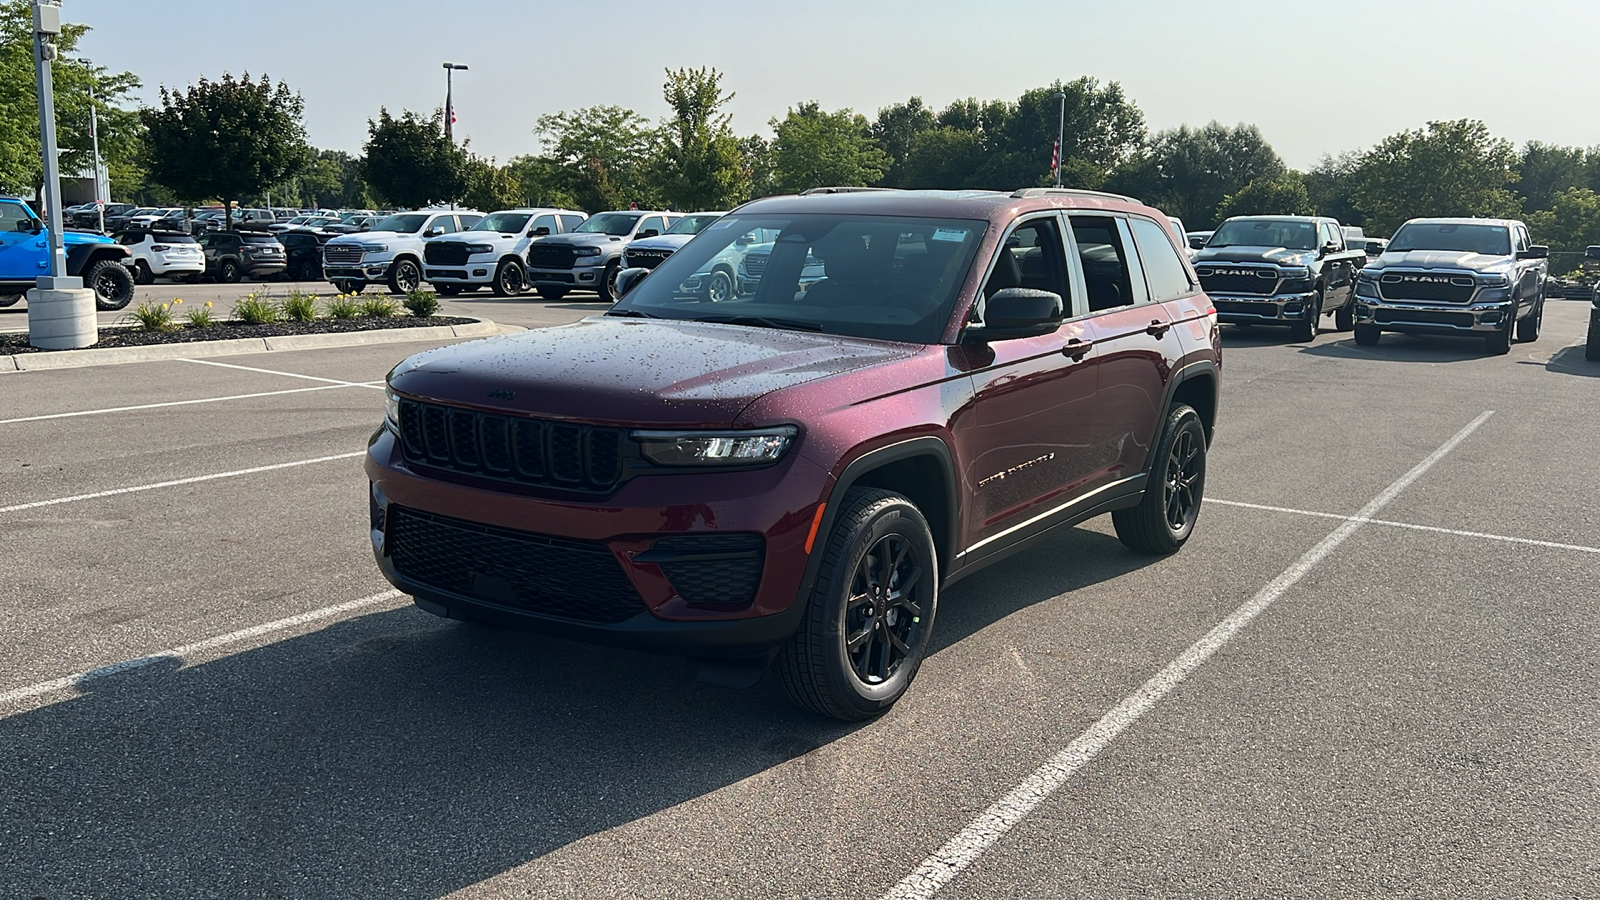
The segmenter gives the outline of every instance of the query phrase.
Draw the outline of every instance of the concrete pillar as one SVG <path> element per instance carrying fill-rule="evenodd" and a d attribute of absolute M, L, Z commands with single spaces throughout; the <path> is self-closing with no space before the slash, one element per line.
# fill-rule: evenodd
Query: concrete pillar
<path fill-rule="evenodd" d="M 49 289 L 37 288 L 27 293 L 28 307 L 29 343 L 36 348 L 48 350 L 72 349 L 93 346 L 98 340 L 95 291 L 88 289 Z"/>

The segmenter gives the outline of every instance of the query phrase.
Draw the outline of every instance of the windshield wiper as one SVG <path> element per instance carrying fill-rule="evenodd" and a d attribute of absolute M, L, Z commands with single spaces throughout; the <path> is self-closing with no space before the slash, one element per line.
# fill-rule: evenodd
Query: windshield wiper
<path fill-rule="evenodd" d="M 635 309 L 613 309 L 603 314 L 604 316 L 613 317 L 626 317 L 655 319 L 661 317 Z"/>
<path fill-rule="evenodd" d="M 748 315 L 718 315 L 698 317 L 693 321 L 723 324 L 731 324 L 792 330 L 813 331 L 822 331 L 822 326 L 817 323 L 800 320 L 785 319 Z"/>

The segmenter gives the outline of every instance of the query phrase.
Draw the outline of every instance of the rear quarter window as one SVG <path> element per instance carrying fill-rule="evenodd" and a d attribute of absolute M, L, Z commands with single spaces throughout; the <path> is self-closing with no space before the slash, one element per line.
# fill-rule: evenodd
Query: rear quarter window
<path fill-rule="evenodd" d="M 1154 222 L 1140 218 L 1130 218 L 1129 220 L 1152 300 L 1158 302 L 1180 298 L 1194 293 L 1195 287 L 1190 280 L 1188 271 L 1168 237 L 1166 230 Z"/>

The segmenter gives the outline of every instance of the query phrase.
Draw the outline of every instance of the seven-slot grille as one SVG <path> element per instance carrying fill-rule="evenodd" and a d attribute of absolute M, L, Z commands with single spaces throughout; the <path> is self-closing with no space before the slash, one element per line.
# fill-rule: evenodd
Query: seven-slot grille
<path fill-rule="evenodd" d="M 467 264 L 470 255 L 467 250 L 467 244 L 457 241 L 439 241 L 435 240 L 426 242 L 424 246 L 424 258 L 426 263 L 430 265 L 449 266 L 458 266 Z"/>
<path fill-rule="evenodd" d="M 330 244 L 324 247 L 324 259 L 325 265 L 335 267 L 354 266 L 360 264 L 364 251 L 358 246 L 343 244 Z"/>
<path fill-rule="evenodd" d="M 628 249 L 624 254 L 627 266 L 654 269 L 674 251 L 666 249 Z"/>
<path fill-rule="evenodd" d="M 1279 276 L 1275 268 L 1222 265 L 1197 267 L 1203 289 L 1208 293 L 1225 293 L 1268 296 L 1275 293 Z"/>
<path fill-rule="evenodd" d="M 543 241 L 537 241 L 530 245 L 528 253 L 530 266 L 538 268 L 572 268 L 576 260 L 576 254 L 574 248 L 568 245 L 547 243 Z"/>
<path fill-rule="evenodd" d="M 744 266 L 746 275 L 752 278 L 758 278 L 763 275 L 769 260 L 769 253 L 748 253 L 744 259 Z"/>
<path fill-rule="evenodd" d="M 388 509 L 385 548 L 399 575 L 423 585 L 492 604 L 560 618 L 597 623 L 617 623 L 645 611 L 645 606 L 611 552 L 603 545 L 498 528 L 393 506 Z"/>
<path fill-rule="evenodd" d="M 1469 303 L 1475 293 L 1476 283 L 1472 276 L 1457 274 L 1386 272 L 1379 279 L 1381 296 L 1387 300 Z"/>
<path fill-rule="evenodd" d="M 595 492 L 610 491 L 621 477 L 623 436 L 621 429 L 581 425 L 476 411 L 402 399 L 400 413 L 402 452 L 407 464 L 523 484 Z"/>

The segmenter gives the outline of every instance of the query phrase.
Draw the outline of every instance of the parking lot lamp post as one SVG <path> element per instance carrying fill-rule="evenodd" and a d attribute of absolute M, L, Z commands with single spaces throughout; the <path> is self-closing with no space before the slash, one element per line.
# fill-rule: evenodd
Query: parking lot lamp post
<path fill-rule="evenodd" d="M 453 142 L 453 125 L 455 116 L 453 106 L 453 71 L 458 70 L 466 71 L 470 68 L 466 65 L 459 65 L 444 61 L 443 66 L 447 73 L 447 99 L 444 120 L 444 130 L 447 141 Z"/>
<path fill-rule="evenodd" d="M 1054 94 L 1054 98 L 1060 100 L 1060 115 L 1058 127 L 1058 138 L 1056 146 L 1056 188 L 1062 188 L 1062 175 L 1064 132 L 1064 119 L 1066 95 L 1064 91 L 1059 91 Z"/>

